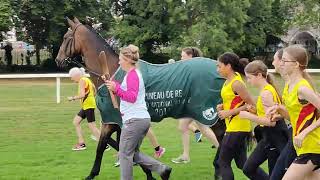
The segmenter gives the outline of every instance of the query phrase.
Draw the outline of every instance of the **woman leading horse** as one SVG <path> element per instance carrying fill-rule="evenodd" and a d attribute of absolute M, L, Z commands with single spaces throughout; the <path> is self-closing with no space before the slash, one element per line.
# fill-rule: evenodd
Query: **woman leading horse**
<path fill-rule="evenodd" d="M 99 58 L 99 53 L 103 50 L 108 58 L 108 67 L 110 75 L 114 74 L 119 67 L 118 63 L 119 59 L 118 55 L 106 44 L 106 42 L 95 33 L 93 33 L 91 29 L 80 23 L 80 21 L 76 18 L 73 20 L 67 19 L 70 28 L 64 36 L 63 41 L 58 54 L 56 60 L 57 65 L 61 67 L 67 65 L 69 59 L 77 55 L 82 55 L 84 60 L 85 60 L 86 68 L 90 75 L 91 80 L 98 89 L 102 86 L 104 86 L 104 82 L 101 77 L 103 75 L 103 71 L 99 64 L 93 61 Z M 103 154 L 107 145 L 108 144 L 119 152 L 119 142 L 121 129 L 119 125 L 114 123 L 103 123 L 101 129 L 101 133 L 99 141 L 96 152 L 96 156 L 94 164 L 91 171 L 89 175 L 86 179 L 88 180 L 92 179 L 96 176 L 99 175 Z M 147 175 L 147 179 L 150 180 L 154 179 L 150 171 L 144 168 L 142 168 Z M 115 132 L 117 132 L 117 141 L 111 138 L 111 135 Z"/>

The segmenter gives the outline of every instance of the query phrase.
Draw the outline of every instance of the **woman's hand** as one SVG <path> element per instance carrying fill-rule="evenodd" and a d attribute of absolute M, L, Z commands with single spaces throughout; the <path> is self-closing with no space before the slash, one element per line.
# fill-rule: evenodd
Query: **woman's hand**
<path fill-rule="evenodd" d="M 67 97 L 68 99 L 68 101 L 73 101 L 73 97 L 71 96 Z"/>
<path fill-rule="evenodd" d="M 101 79 L 106 83 L 107 80 L 104 74 L 102 77 L 101 75 Z"/>
<path fill-rule="evenodd" d="M 279 106 L 280 105 L 276 104 L 274 105 L 269 108 L 268 109 L 266 113 L 267 114 L 272 115 L 277 114 L 279 107 Z"/>
<path fill-rule="evenodd" d="M 68 98 L 68 101 L 73 101 L 73 99 L 74 101 L 73 96 L 66 97 Z"/>
<path fill-rule="evenodd" d="M 301 148 L 303 141 L 306 135 L 305 134 L 304 132 L 303 134 L 303 130 L 302 132 L 298 134 L 298 135 L 293 138 L 293 142 L 296 147 Z"/>
<path fill-rule="evenodd" d="M 231 115 L 229 110 L 220 110 L 222 111 L 218 111 L 218 115 L 220 119 L 224 119 L 230 117 Z"/>
<path fill-rule="evenodd" d="M 281 109 L 280 105 L 276 104 L 271 107 L 269 108 L 268 109 L 266 113 L 267 117 L 269 118 L 271 122 L 275 122 L 284 118 L 283 117 L 281 114 L 279 114 L 280 107 Z"/>
<path fill-rule="evenodd" d="M 108 89 L 111 91 L 115 92 L 116 88 L 116 83 L 112 81 L 108 80 L 106 80 L 105 83 Z"/>
<path fill-rule="evenodd" d="M 247 104 L 246 107 L 246 111 L 252 113 L 252 114 L 256 114 L 257 112 L 256 108 L 254 106 Z"/>
<path fill-rule="evenodd" d="M 223 104 L 218 104 L 216 107 L 217 111 L 219 111 L 223 110 Z"/>
<path fill-rule="evenodd" d="M 68 98 L 67 96 L 68 101 L 71 101 L 75 100 L 73 96 L 69 96 Z"/>
<path fill-rule="evenodd" d="M 270 116 L 270 120 L 271 122 L 275 122 L 283 119 L 283 118 L 279 113 L 275 113 L 277 114 L 272 114 L 274 115 Z"/>

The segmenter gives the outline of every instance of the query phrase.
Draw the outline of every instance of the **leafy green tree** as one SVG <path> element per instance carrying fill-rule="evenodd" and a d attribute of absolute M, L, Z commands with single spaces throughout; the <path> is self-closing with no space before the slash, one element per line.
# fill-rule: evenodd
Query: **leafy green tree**
<path fill-rule="evenodd" d="M 288 21 L 289 25 L 304 27 L 309 27 L 320 28 L 320 1 L 318 0 L 302 0 L 304 1 L 298 0 L 286 0 L 286 4 L 287 3 L 291 5 L 291 14 L 289 14 L 293 17 Z"/>
<path fill-rule="evenodd" d="M 280 3 L 280 0 L 270 0 L 262 1 L 258 0 L 238 1 L 220 0 L 222 1 L 186 1 L 185 10 L 182 14 L 186 14 L 187 19 L 185 22 L 181 22 L 185 28 L 182 32 L 181 36 L 183 46 L 198 46 L 204 51 L 205 55 L 210 57 L 215 58 L 225 51 L 233 51 L 244 57 L 251 57 L 255 55 L 256 49 L 264 48 L 266 44 L 266 37 L 269 35 L 282 35 L 286 30 L 284 23 L 287 18 L 288 9 L 287 4 Z"/>
<path fill-rule="evenodd" d="M 170 58 L 180 59 L 180 49 L 187 46 L 196 46 L 200 48 L 207 57 L 215 58 L 225 51 L 233 51 L 243 56 L 253 56 L 256 48 L 265 47 L 265 40 L 267 35 L 278 35 L 283 33 L 286 29 L 283 24 L 287 17 L 287 7 L 282 3 L 295 0 L 267 0 L 263 1 L 255 0 L 244 0 L 240 1 L 228 0 L 177 0 L 147 0 L 143 1 L 139 0 L 72 0 L 68 1 L 60 0 L 12 0 L 11 4 L 15 3 L 14 10 L 17 14 L 15 25 L 19 27 L 21 36 L 27 41 L 35 45 L 38 50 L 46 46 L 52 51 L 53 57 L 55 57 L 61 42 L 62 38 L 68 27 L 64 18 L 66 16 L 75 16 L 83 22 L 86 16 L 95 17 L 99 22 L 103 23 L 102 32 L 103 37 L 114 36 L 124 45 L 131 43 L 139 45 L 144 59 L 158 63 L 164 63 Z M 38 55 L 38 62 L 40 62 Z"/>
<path fill-rule="evenodd" d="M 257 54 L 257 49 L 264 49 L 266 45 L 266 38 L 271 35 L 275 36 L 283 34 L 287 29 L 284 25 L 285 22 L 288 18 L 287 14 L 289 9 L 285 3 L 280 3 L 280 0 L 266 0 L 262 1 L 258 0 L 250 0 L 250 6 L 247 12 L 248 17 L 247 21 L 244 25 L 244 33 L 245 39 L 244 43 L 242 47 L 238 53 L 244 56 L 251 57 Z"/>
<path fill-rule="evenodd" d="M 40 65 L 40 51 L 44 46 L 48 44 L 49 25 L 51 23 L 47 20 L 50 18 L 51 14 L 51 10 L 46 0 L 22 0 L 21 3 L 21 7 L 19 15 L 23 28 L 25 28 L 25 34 L 28 41 L 32 42 L 35 46 L 36 53 L 37 65 Z"/>
<path fill-rule="evenodd" d="M 5 32 L 9 30 L 9 29 L 12 25 L 12 22 L 10 18 L 12 17 L 12 10 L 10 2 L 10 0 L 2 0 L 2 2 L 0 4 L 0 32 L 1 32 Z M 0 41 L 4 40 L 3 39 L 2 34 L 0 33 Z"/>
<path fill-rule="evenodd" d="M 120 40 L 123 45 L 131 43 L 139 45 L 144 58 L 150 60 L 151 56 L 152 57 L 157 59 L 156 55 L 161 55 L 164 47 L 167 47 L 171 39 L 178 35 L 177 29 L 180 29 L 178 25 L 169 22 L 171 17 L 170 11 L 173 7 L 177 7 L 183 3 L 179 1 L 161 0 L 151 0 L 147 1 L 133 0 L 127 1 L 112 1 L 112 5 L 113 9 L 112 14 L 118 15 L 117 16 L 116 20 L 113 24 L 112 33 Z M 168 57 L 160 57 L 158 63 L 166 61 Z M 153 58 L 152 62 L 157 62 Z"/>
<path fill-rule="evenodd" d="M 114 1 L 114 13 L 118 15 L 119 19 L 114 26 L 113 33 L 125 44 L 132 43 L 141 44 L 142 52 L 146 54 L 151 52 L 156 53 L 161 53 L 165 52 L 172 57 L 179 58 L 181 48 L 187 46 L 195 46 L 200 47 L 207 57 L 216 57 L 223 52 L 229 50 L 237 50 L 242 44 L 244 40 L 243 29 L 243 25 L 247 19 L 246 13 L 250 4 L 248 0 L 241 1 L 223 0 L 216 1 L 204 0 L 188 0 L 184 1 L 162 0 L 153 0 L 145 1 L 133 0 L 127 1 Z"/>
<path fill-rule="evenodd" d="M 86 16 L 95 17 L 99 22 L 103 23 L 102 33 L 105 38 L 110 27 L 110 23 L 113 19 L 109 11 L 110 7 L 109 5 L 109 1 L 85 0 L 72 1 L 56 0 L 50 0 L 49 6 L 51 7 L 53 12 L 49 20 L 50 22 L 49 29 L 48 42 L 51 46 L 53 58 L 56 56 L 63 38 L 64 33 L 67 31 L 68 26 L 65 19 L 66 15 L 70 18 L 77 17 L 81 22 L 85 22 Z"/>
<path fill-rule="evenodd" d="M 215 58 L 225 51 L 237 51 L 241 46 L 244 40 L 243 24 L 247 21 L 247 17 L 246 12 L 250 4 L 248 0 L 240 1 L 225 0 L 215 1 L 205 0 L 203 1 L 200 0 L 196 1 L 187 1 L 182 12 L 182 17 L 187 17 L 184 21 L 184 19 L 179 23 L 183 28 L 179 37 L 181 42 L 182 47 L 187 46 L 197 46 L 203 51 L 206 56 Z"/>
<path fill-rule="evenodd" d="M 108 30 L 110 28 L 109 23 L 112 19 L 111 13 L 108 10 L 109 1 L 85 0 L 74 0 L 70 1 L 58 0 L 11 0 L 18 6 L 15 6 L 18 18 L 16 20 L 17 24 L 20 24 L 18 32 L 21 32 L 19 37 L 30 43 L 35 45 L 36 50 L 37 64 L 40 65 L 40 49 L 47 47 L 52 52 L 52 56 L 55 57 L 62 41 L 62 38 L 68 27 L 65 18 L 66 16 L 71 17 L 77 17 L 84 22 L 86 16 L 97 17 L 99 21 L 104 23 L 104 29 Z"/>

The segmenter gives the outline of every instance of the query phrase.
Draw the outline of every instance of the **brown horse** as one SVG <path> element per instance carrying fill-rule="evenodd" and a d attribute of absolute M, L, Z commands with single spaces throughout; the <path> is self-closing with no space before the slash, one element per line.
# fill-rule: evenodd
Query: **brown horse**
<path fill-rule="evenodd" d="M 86 65 L 85 69 L 89 72 L 90 78 L 97 88 L 101 86 L 105 83 L 101 78 L 101 76 L 104 68 L 100 67 L 98 63 L 90 63 L 99 58 L 99 53 L 103 50 L 108 58 L 107 63 L 110 75 L 115 73 L 119 66 L 118 62 L 119 60 L 118 56 L 104 40 L 97 33 L 93 33 L 91 28 L 81 24 L 77 18 L 73 20 L 67 19 L 70 27 L 66 34 L 64 35 L 64 39 L 57 56 L 56 61 L 57 65 L 61 67 L 67 65 L 71 58 L 77 55 L 82 55 Z M 90 173 L 88 177 L 86 177 L 87 180 L 92 179 L 96 176 L 99 175 L 102 157 L 107 144 L 110 144 L 115 150 L 119 151 L 119 144 L 121 129 L 118 124 L 102 124 L 100 137 L 96 151 L 96 156 L 94 164 Z M 154 179 L 150 171 L 143 167 L 142 168 L 146 174 L 148 180 Z M 115 132 L 117 132 L 117 141 L 113 140 L 110 136 Z"/>
<path fill-rule="evenodd" d="M 216 67 L 214 61 L 192 60 L 170 65 L 170 67 L 176 67 L 176 71 L 172 72 L 182 77 L 185 82 L 184 86 L 189 87 L 187 95 L 195 95 L 197 96 L 192 98 L 190 103 L 186 104 L 187 101 L 180 101 L 186 103 L 181 105 L 186 105 L 187 111 L 179 111 L 178 106 L 172 106 L 170 112 L 182 112 L 172 116 L 172 114 L 166 114 L 161 116 L 153 111 L 152 106 L 148 110 L 153 120 L 171 116 L 172 117 L 179 118 L 189 116 L 185 113 L 193 114 L 192 118 L 206 120 L 202 124 L 212 125 L 219 120 L 214 118 L 216 113 L 213 108 L 220 101 L 220 92 L 223 81 L 217 77 Z M 68 62 L 70 62 L 69 58 L 77 55 L 82 55 L 85 62 L 86 68 L 90 74 L 92 80 L 98 89 L 103 89 L 103 80 L 99 77 L 103 74 L 103 69 L 98 60 L 100 52 L 104 51 L 107 58 L 107 65 L 111 76 L 117 71 L 119 58 L 118 56 L 105 41 L 105 40 L 96 33 L 91 27 L 87 27 L 83 25 L 76 19 L 72 21 L 68 19 L 68 22 L 71 29 L 64 35 L 64 40 L 60 48 L 56 61 L 59 66 L 63 66 Z M 119 137 L 116 142 L 111 138 L 111 134 L 117 131 L 119 135 L 121 131 L 119 126 L 115 124 L 109 124 L 107 123 L 102 126 L 99 142 L 96 153 L 96 158 L 92 169 L 87 179 L 92 179 L 99 174 L 102 156 L 107 143 L 111 145 L 114 149 L 119 150 Z M 150 84 L 156 84 L 157 88 L 163 85 L 164 80 L 163 79 L 165 75 L 158 73 L 169 72 L 164 70 L 168 69 L 169 65 L 159 65 L 159 68 L 149 67 L 148 72 L 150 74 L 156 74 L 146 79 L 146 87 L 151 88 Z M 217 125 L 224 122 L 223 121 L 219 121 L 213 130 L 217 137 L 223 137 L 224 131 L 224 127 Z M 112 113 L 103 113 L 108 118 L 105 122 L 116 116 L 111 115 L 117 111 L 112 111 Z M 142 168 L 147 175 L 147 179 L 153 179 L 151 172 L 142 167 Z M 181 76 L 180 72 L 189 72 L 188 76 Z M 207 108 L 208 103 L 211 108 L 204 111 L 200 108 L 204 107 Z M 170 81 L 170 83 L 166 82 L 166 84 L 179 84 L 180 81 L 175 81 L 174 83 Z M 190 86 L 191 84 L 195 87 L 202 87 L 201 90 Z M 201 117 L 193 117 L 200 112 Z M 214 161 L 214 167 L 218 168 L 216 161 Z M 203 100 L 201 94 L 205 95 Z M 105 101 L 101 104 L 108 104 Z M 156 79 L 156 83 L 153 81 L 149 81 Z M 203 82 L 206 84 L 196 84 Z M 147 63 L 141 64 L 141 67 Z M 104 95 L 108 96 L 108 92 Z M 173 100 L 172 104 L 176 103 Z M 140 70 L 147 70 L 143 68 Z M 148 98 L 146 100 L 148 104 Z M 177 102 L 180 102 L 179 98 Z M 195 107 L 191 105 L 197 105 Z M 210 120 L 206 118 L 212 118 Z M 160 68 L 161 66 L 165 68 Z M 161 79 L 156 78 L 161 77 Z"/>

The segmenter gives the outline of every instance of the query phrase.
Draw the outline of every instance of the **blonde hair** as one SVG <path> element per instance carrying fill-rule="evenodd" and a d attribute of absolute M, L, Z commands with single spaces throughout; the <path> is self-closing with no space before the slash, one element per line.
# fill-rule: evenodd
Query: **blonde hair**
<path fill-rule="evenodd" d="M 301 71 L 303 78 L 307 80 L 314 89 L 314 84 L 310 75 L 304 70 L 307 68 L 309 59 L 308 53 L 306 49 L 301 45 L 297 44 L 286 47 L 283 51 L 285 51 L 283 52 L 289 54 L 292 59 L 293 60 L 297 62 L 298 62 L 300 71 Z"/>
<path fill-rule="evenodd" d="M 246 73 L 254 75 L 258 75 L 260 72 L 265 79 L 267 76 L 267 71 L 268 69 L 266 65 L 260 60 L 255 60 L 246 65 L 245 70 Z"/>
<path fill-rule="evenodd" d="M 72 77 L 76 75 L 80 75 L 81 76 L 85 75 L 85 69 L 81 67 L 82 68 L 74 67 L 73 68 L 69 70 L 69 76 Z"/>
<path fill-rule="evenodd" d="M 131 44 L 126 47 L 121 48 L 120 53 L 120 54 L 129 59 L 132 60 L 133 65 L 134 64 L 138 61 L 140 57 L 139 56 L 139 48 L 136 46 Z"/>
<path fill-rule="evenodd" d="M 256 76 L 260 73 L 266 80 L 266 81 L 274 87 L 278 95 L 280 96 L 280 94 L 277 87 L 276 88 L 274 81 L 275 83 L 274 77 L 270 74 L 268 72 L 268 68 L 264 63 L 263 61 L 259 60 L 255 60 L 246 65 L 245 70 L 244 68 L 245 73 L 247 73 Z"/>
<path fill-rule="evenodd" d="M 302 45 L 297 44 L 295 45 L 291 45 L 284 49 L 284 53 L 286 53 L 290 55 L 293 59 L 291 60 L 294 60 L 298 62 L 301 71 L 302 71 L 307 68 L 309 57 L 308 59 L 308 54 L 306 50 Z"/>

